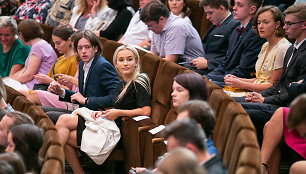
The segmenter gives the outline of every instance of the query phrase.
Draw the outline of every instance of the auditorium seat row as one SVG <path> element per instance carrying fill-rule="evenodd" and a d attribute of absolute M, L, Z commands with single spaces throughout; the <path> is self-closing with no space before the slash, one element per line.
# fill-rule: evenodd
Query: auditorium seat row
<path fill-rule="evenodd" d="M 122 131 L 123 149 L 115 148 L 107 160 L 120 161 L 124 162 L 124 171 L 127 172 L 129 168 L 139 166 L 152 167 L 159 156 L 163 154 L 166 150 L 165 145 L 159 133 L 152 135 L 149 130 L 160 125 L 166 125 L 176 119 L 177 114 L 171 103 L 171 97 L 173 78 L 177 75 L 182 73 L 193 72 L 172 62 L 167 61 L 144 51 L 139 50 L 142 72 L 147 73 L 150 79 L 152 94 L 152 111 L 150 119 L 136 121 L 131 118 L 123 117 Z M 220 87 L 205 79 L 208 88 L 209 98 L 209 103 L 216 112 L 217 118 L 213 140 L 216 146 L 219 151 L 225 165 L 228 169 L 230 174 L 237 173 L 260 173 L 260 158 L 259 147 L 257 143 L 255 130 L 247 114 L 240 105 L 234 102 Z M 7 87 L 8 95 L 7 101 L 16 109 L 27 113 L 34 119 L 36 124 L 44 130 L 44 144 L 40 152 L 40 156 L 44 158 L 43 173 L 64 173 L 64 156 L 57 131 L 52 123 L 39 107 L 35 106 L 24 98 L 21 94 L 11 88 Z M 116 48 L 122 44 L 103 38 L 99 38 L 103 48 L 102 56 L 112 63 L 113 54 Z M 53 28 L 42 24 L 45 34 L 44 39 L 51 43 L 51 34 Z"/>
<path fill-rule="evenodd" d="M 40 127 L 43 132 L 43 138 L 44 142 L 39 152 L 39 156 L 43 159 L 43 164 L 41 172 L 43 174 L 64 174 L 64 155 L 63 150 L 58 133 L 53 123 L 41 109 L 37 106 L 36 106 L 28 100 L 27 101 L 26 97 L 17 91 L 10 87 L 6 86 L 7 96 L 7 102 L 11 104 L 14 110 L 26 113 L 32 118 L 37 126 Z"/>

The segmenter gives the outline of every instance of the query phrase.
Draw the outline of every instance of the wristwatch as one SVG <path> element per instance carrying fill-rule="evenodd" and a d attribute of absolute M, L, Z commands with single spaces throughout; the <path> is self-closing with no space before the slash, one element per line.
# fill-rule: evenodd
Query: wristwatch
<path fill-rule="evenodd" d="M 88 99 L 90 98 L 86 97 L 85 100 L 85 104 L 87 107 L 88 103 Z"/>

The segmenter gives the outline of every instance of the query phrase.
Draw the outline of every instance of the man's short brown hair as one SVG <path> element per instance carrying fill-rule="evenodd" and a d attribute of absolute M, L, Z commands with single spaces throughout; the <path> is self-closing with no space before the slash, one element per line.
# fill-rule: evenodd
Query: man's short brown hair
<path fill-rule="evenodd" d="M 199 4 L 200 7 L 209 6 L 212 8 L 218 9 L 218 7 L 219 9 L 221 5 L 222 6 L 227 10 L 229 10 L 229 4 L 228 0 L 201 0 Z"/>
<path fill-rule="evenodd" d="M 292 14 L 298 18 L 299 18 L 299 20 L 305 21 L 306 19 L 306 3 L 298 3 L 300 4 L 296 4 L 288 7 L 284 12 L 284 14 L 289 15 L 287 14 Z"/>

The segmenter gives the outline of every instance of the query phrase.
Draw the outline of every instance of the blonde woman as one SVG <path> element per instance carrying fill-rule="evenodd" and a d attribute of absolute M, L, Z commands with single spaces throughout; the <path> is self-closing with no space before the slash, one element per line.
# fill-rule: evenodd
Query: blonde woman
<path fill-rule="evenodd" d="M 128 45 L 122 45 L 116 49 L 113 58 L 113 63 L 116 69 L 118 74 L 122 79 L 118 85 L 116 95 L 113 100 L 114 106 L 115 109 L 112 109 L 101 112 L 94 112 L 91 117 L 97 117 L 101 116 L 107 118 L 111 120 L 115 120 L 120 116 L 127 116 L 131 117 L 135 116 L 144 115 L 150 116 L 151 112 L 151 108 L 150 85 L 149 80 L 146 74 L 140 73 L 140 60 L 139 55 L 136 49 Z"/>
<path fill-rule="evenodd" d="M 115 18 L 117 14 L 117 11 L 112 9 L 107 6 L 106 0 L 77 0 L 75 1 L 76 5 L 73 9 L 72 14 L 72 16 L 69 24 L 74 28 L 78 30 L 83 30 L 83 29 L 95 31 L 101 30 L 105 30 L 108 26 Z"/>

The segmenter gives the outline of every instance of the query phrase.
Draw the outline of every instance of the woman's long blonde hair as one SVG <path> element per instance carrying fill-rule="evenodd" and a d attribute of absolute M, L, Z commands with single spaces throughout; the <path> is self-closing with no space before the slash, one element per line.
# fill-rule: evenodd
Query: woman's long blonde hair
<path fill-rule="evenodd" d="M 119 46 L 115 51 L 113 57 L 113 64 L 115 65 L 116 69 L 117 72 L 120 77 L 122 77 L 122 75 L 116 66 L 117 62 L 117 53 L 123 50 L 129 50 L 132 52 L 133 52 L 135 59 L 137 65 L 134 71 L 131 76 L 126 83 L 126 84 L 120 93 L 117 98 L 116 103 L 123 97 L 126 92 L 126 91 L 130 84 L 136 82 L 138 83 L 145 88 L 148 93 L 151 94 L 150 81 L 148 76 L 144 73 L 140 73 L 141 68 L 140 65 L 140 57 L 138 51 L 133 47 L 129 45 L 121 45 L 123 46 Z"/>
<path fill-rule="evenodd" d="M 76 0 L 75 3 L 77 7 L 79 7 L 78 11 L 77 9 L 77 14 L 84 12 L 84 11 L 88 6 L 87 1 L 85 0 Z M 105 4 L 104 0 L 100 0 L 100 4 L 98 10 L 98 11 L 102 9 L 106 4 Z"/>

